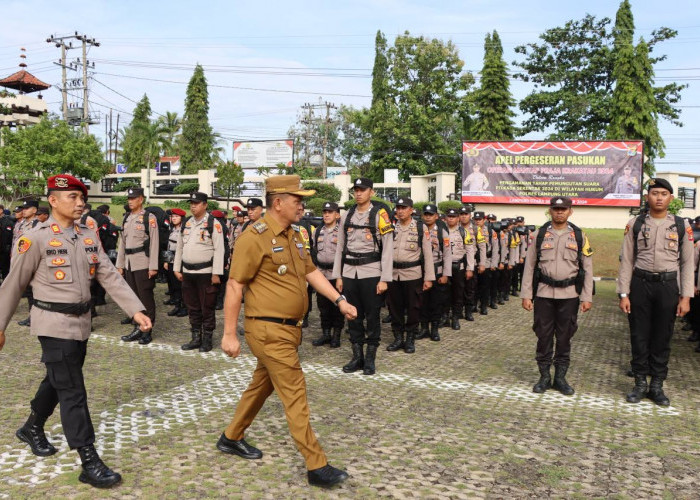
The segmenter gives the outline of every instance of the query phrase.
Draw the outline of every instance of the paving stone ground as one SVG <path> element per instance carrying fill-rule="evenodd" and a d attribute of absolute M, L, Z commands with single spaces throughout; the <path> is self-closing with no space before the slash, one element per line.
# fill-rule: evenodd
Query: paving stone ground
<path fill-rule="evenodd" d="M 0 354 L 0 498 L 441 498 L 700 498 L 700 358 L 677 323 L 666 390 L 673 407 L 664 410 L 648 402 L 629 406 L 623 396 L 632 384 L 625 374 L 629 359 L 629 340 L 625 317 L 617 309 L 613 283 L 599 283 L 593 311 L 580 317 L 580 327 L 573 342 L 573 359 L 568 379 L 578 392 L 570 398 L 551 391 L 539 396 L 530 391 L 537 378 L 531 317 L 516 298 L 472 323 L 461 320 L 462 330 L 441 329 L 442 341 L 420 340 L 414 355 L 384 351 L 391 334 L 385 324 L 375 377 L 342 373 L 340 367 L 351 357 L 346 336 L 340 349 L 313 348 L 310 341 L 319 334 L 316 310 L 311 315 L 312 326 L 305 330 L 300 354 L 306 373 L 313 426 L 332 464 L 347 469 L 352 477 L 339 488 L 327 491 L 307 486 L 303 461 L 290 437 L 280 400 L 273 394 L 247 433 L 247 439 L 265 452 L 261 461 L 247 461 L 220 453 L 214 446 L 249 380 L 256 361 L 244 345 L 242 357 L 231 361 L 217 348 L 209 354 L 183 353 L 178 346 L 189 338 L 186 318 L 167 318 L 165 306 L 160 307 L 154 343 L 144 348 L 118 340 L 129 329 L 118 324 L 123 315 L 113 304 L 99 308 L 85 369 L 91 408 L 103 459 L 125 477 L 120 487 L 100 492 L 78 482 L 78 454 L 67 449 L 57 412 L 47 423 L 49 437 L 60 449 L 55 457 L 36 458 L 13 436 L 28 414 L 28 404 L 43 373 L 38 342 L 14 322 L 8 329 L 6 347 Z M 24 302 L 14 317 L 15 321 L 27 316 Z M 156 291 L 162 301 L 164 285 Z"/>

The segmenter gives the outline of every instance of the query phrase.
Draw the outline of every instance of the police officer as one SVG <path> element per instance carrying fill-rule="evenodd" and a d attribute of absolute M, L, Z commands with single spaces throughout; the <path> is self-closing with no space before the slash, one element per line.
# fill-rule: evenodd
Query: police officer
<path fill-rule="evenodd" d="M 242 231 L 244 225 L 246 221 L 247 211 L 239 210 L 236 215 L 235 223 L 232 223 L 231 227 L 230 236 L 231 252 L 233 253 L 235 242 L 238 237 Z"/>
<path fill-rule="evenodd" d="M 42 223 L 46 221 L 50 215 L 48 207 L 44 206 L 40 206 L 37 208 L 36 215 L 37 220 L 38 219 L 39 223 Z"/>
<path fill-rule="evenodd" d="M 46 367 L 46 373 L 31 403 L 31 412 L 27 421 L 16 433 L 18 438 L 29 445 L 33 453 L 38 456 L 54 455 L 57 450 L 46 438 L 43 425 L 60 403 L 61 422 L 69 447 L 78 451 L 82 462 L 80 481 L 98 487 L 107 487 L 118 483 L 122 478 L 103 463 L 94 447 L 95 435 L 89 412 L 82 368 L 85 359 L 90 328 L 90 303 L 89 284 L 92 279 L 97 279 L 124 310 L 145 330 L 150 329 L 150 319 L 142 313 L 143 305 L 117 272 L 97 242 L 96 233 L 78 222 L 87 190 L 82 182 L 66 173 L 48 178 L 48 200 L 52 208 L 51 218 L 19 238 L 11 271 L 0 290 L 0 350 L 5 342 L 4 331 L 20 299 L 21 292 L 30 281 L 34 285 L 35 303 L 31 313 L 32 319 L 31 332 L 38 336 L 42 350 L 42 361 Z"/>
<path fill-rule="evenodd" d="M 533 388 L 534 393 L 542 393 L 551 387 L 566 395 L 574 395 L 574 390 L 565 379 L 570 362 L 571 339 L 578 328 L 577 319 L 578 309 L 585 313 L 592 308 L 593 283 L 592 250 L 585 234 L 567 220 L 573 214 L 571 198 L 566 197 L 552 197 L 549 212 L 552 220 L 539 229 L 536 241 L 532 241 L 527 256 L 521 292 L 522 307 L 529 311 L 534 310 L 534 330 L 537 336 L 536 360 L 540 371 L 540 378 Z M 552 385 L 550 369 L 553 360 L 555 367 L 555 377 Z"/>
<path fill-rule="evenodd" d="M 457 209 L 451 208 L 446 211 L 446 220 L 450 241 L 450 248 L 452 259 L 452 275 L 449 281 L 449 292 L 452 315 L 451 320 L 451 328 L 454 330 L 460 330 L 459 318 L 462 313 L 464 305 L 464 296 L 467 279 L 473 277 L 474 257 L 474 247 L 471 233 L 461 226 L 459 218 L 459 213 Z"/>
<path fill-rule="evenodd" d="M 122 239 L 118 251 L 116 267 L 145 306 L 152 325 L 155 323 L 156 310 L 154 296 L 155 278 L 158 273 L 159 247 L 159 232 L 155 215 L 148 213 L 143 209 L 144 195 L 143 188 L 128 188 L 127 195 L 129 211 L 125 217 L 122 232 Z M 152 330 L 143 331 L 136 325 L 130 334 L 121 337 L 122 341 L 130 342 L 138 340 L 139 344 L 146 345 L 152 341 Z"/>
<path fill-rule="evenodd" d="M 263 203 L 261 199 L 257 198 L 248 198 L 246 205 L 248 215 L 248 219 L 243 225 L 241 231 L 245 230 L 248 226 L 258 221 L 262 217 L 263 213 Z"/>
<path fill-rule="evenodd" d="M 348 323 L 353 355 L 351 361 L 343 367 L 343 372 L 350 373 L 362 369 L 364 375 L 373 375 L 375 371 L 375 360 L 381 334 L 380 311 L 382 304 L 382 294 L 387 291 L 388 285 L 392 280 L 393 238 L 393 227 L 387 209 L 370 199 L 374 194 L 372 179 L 358 177 L 353 183 L 353 191 L 356 204 L 341 216 L 339 237 L 332 277 L 336 279 L 336 287 L 340 293 L 345 292 L 352 304 L 358 306 L 358 317 Z M 366 353 L 363 352 L 363 344 L 367 344 Z M 364 325 L 366 319 L 366 330 Z"/>
<path fill-rule="evenodd" d="M 340 211 L 338 204 L 334 202 L 325 202 L 322 207 L 323 225 L 316 229 L 314 235 L 314 242 L 312 254 L 314 263 L 324 276 L 334 287 L 337 281 L 331 278 L 338 242 Z M 320 337 L 312 341 L 312 345 L 321 346 L 327 343 L 333 348 L 340 348 L 340 339 L 344 323 L 344 317 L 336 306 L 321 294 L 317 294 L 317 303 L 320 315 L 322 332 Z"/>
<path fill-rule="evenodd" d="M 435 274 L 435 283 L 430 289 L 425 291 L 421 307 L 421 330 L 416 339 L 425 338 L 429 336 L 432 341 L 440 341 L 439 325 L 443 312 L 443 307 L 448 300 L 448 281 L 452 274 L 452 258 L 449 234 L 444 222 L 438 220 L 438 210 L 435 204 L 426 204 L 423 209 L 423 221 L 429 234 L 432 249 Z"/>
<path fill-rule="evenodd" d="M 192 192 L 189 199 L 192 216 L 184 222 L 181 237 L 178 242 L 173 266 L 176 278 L 182 282 L 182 295 L 189 314 L 191 329 L 191 341 L 181 346 L 183 350 L 199 349 L 200 353 L 211 351 L 213 332 L 216 326 L 215 309 L 218 291 L 224 267 L 225 253 L 222 224 L 207 212 L 208 204 L 208 195 L 202 192 Z"/>
<path fill-rule="evenodd" d="M 497 309 L 498 289 L 501 277 L 501 272 L 503 269 L 503 265 L 501 262 L 501 247 L 500 224 L 496 224 L 497 220 L 497 216 L 493 213 L 486 215 L 488 229 L 491 235 L 491 247 L 492 253 L 491 266 L 491 270 L 489 282 L 489 307 L 492 309 Z"/>
<path fill-rule="evenodd" d="M 646 396 L 660 406 L 667 406 L 671 403 L 663 391 L 663 383 L 667 376 L 673 325 L 676 316 L 684 316 L 689 310 L 690 298 L 694 296 L 694 238 L 692 228 L 684 221 L 668 213 L 668 208 L 673 198 L 673 188 L 667 180 L 653 177 L 649 180 L 646 200 L 649 211 L 629 221 L 626 226 L 622 249 L 617 289 L 620 299 L 619 307 L 629 317 L 632 358 L 631 363 L 636 385 L 626 398 L 629 403 L 637 403 Z M 652 379 L 648 385 L 647 376 Z"/>
<path fill-rule="evenodd" d="M 481 315 L 487 315 L 490 298 L 491 262 L 493 253 L 492 248 L 491 231 L 486 223 L 485 214 L 481 211 L 475 211 L 473 217 L 476 228 L 475 232 L 477 247 L 477 274 L 478 278 L 477 287 L 477 294 L 479 305 L 479 310 Z"/>
<path fill-rule="evenodd" d="M 276 391 L 284 407 L 291 435 L 305 459 L 309 484 L 328 487 L 348 479 L 348 474 L 329 465 L 310 425 L 305 382 L 298 355 L 298 347 L 301 343 L 301 323 L 307 304 L 307 282 L 337 306 L 348 319 L 356 318 L 356 309 L 345 300 L 314 266 L 295 225 L 300 219 L 299 213 L 302 197 L 313 195 L 315 191 L 302 189 L 299 176 L 291 175 L 266 178 L 267 214 L 243 233 L 236 245 L 234 255 L 236 265 L 232 267 L 225 304 L 225 322 L 222 350 L 234 358 L 240 354 L 240 345 L 236 332 L 242 297 L 245 289 L 245 335 L 247 343 L 258 361 L 251 383 L 241 397 L 233 419 L 216 444 L 219 450 L 248 459 L 260 459 L 263 453 L 244 441 L 244 434 L 271 393 Z"/>
<path fill-rule="evenodd" d="M 474 321 L 473 313 L 476 309 L 476 296 L 477 284 L 476 267 L 478 256 L 478 249 L 476 241 L 475 225 L 471 219 L 472 209 L 470 206 L 462 206 L 459 210 L 459 220 L 460 226 L 465 230 L 465 238 L 467 249 L 467 269 L 464 296 L 465 309 L 464 312 L 464 318 L 468 321 Z"/>
<path fill-rule="evenodd" d="M 226 211 L 214 210 L 210 213 L 221 223 L 223 229 L 224 253 L 224 272 L 221 277 L 221 281 L 217 295 L 216 310 L 223 310 L 223 306 L 228 275 L 230 270 L 231 254 L 231 245 L 229 237 L 228 222 L 226 215 Z"/>
<path fill-rule="evenodd" d="M 183 317 L 188 315 L 182 296 L 182 282 L 175 277 L 174 266 L 175 256 L 182 231 L 182 223 L 187 213 L 181 208 L 172 208 L 170 218 L 171 223 L 167 249 L 167 258 L 164 264 L 166 268 L 168 280 L 171 292 L 169 300 L 164 302 L 165 305 L 174 305 L 173 309 L 166 314 L 169 316 Z"/>
<path fill-rule="evenodd" d="M 394 233 L 393 277 L 388 289 L 388 301 L 391 312 L 394 341 L 387 347 L 387 351 L 396 351 L 403 348 L 406 353 L 415 353 L 415 339 L 418 334 L 418 325 L 420 320 L 421 300 L 425 292 L 431 289 L 435 280 L 435 267 L 433 263 L 433 253 L 430 236 L 427 226 L 421 221 L 414 220 L 412 216 L 413 208 L 413 200 L 407 197 L 397 199 L 395 210 L 397 221 Z"/>
<path fill-rule="evenodd" d="M 522 216 L 518 216 L 514 219 L 516 220 L 515 231 L 518 235 L 520 240 L 520 245 L 518 249 L 518 261 L 513 270 L 511 280 L 511 286 L 510 295 L 517 296 L 521 286 L 525 257 L 527 250 L 529 235 L 529 231 L 525 224 L 525 218 Z"/>
<path fill-rule="evenodd" d="M 34 199 L 25 199 L 22 205 L 22 220 L 16 224 L 14 228 L 14 240 L 13 252 L 16 253 L 16 243 L 21 236 L 33 230 L 40 221 L 36 216 L 39 204 L 38 200 Z M 27 298 L 29 312 L 31 315 L 31 310 L 33 303 L 33 295 L 31 286 L 28 285 L 22 296 Z M 18 321 L 19 326 L 31 326 L 31 320 L 29 315 L 25 320 Z"/>
<path fill-rule="evenodd" d="M 499 285 L 499 296 L 498 303 L 501 304 L 509 300 L 509 293 L 511 286 L 512 275 L 519 260 L 520 236 L 514 230 L 515 220 L 511 218 L 501 220 L 501 263 L 503 267 Z"/>

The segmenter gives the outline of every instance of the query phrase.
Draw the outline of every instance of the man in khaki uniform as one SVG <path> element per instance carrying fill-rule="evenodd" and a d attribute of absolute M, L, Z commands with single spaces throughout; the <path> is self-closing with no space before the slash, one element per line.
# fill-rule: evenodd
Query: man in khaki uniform
<path fill-rule="evenodd" d="M 336 282 L 332 277 L 332 273 L 338 242 L 340 210 L 338 204 L 334 202 L 325 202 L 322 208 L 323 220 L 324 224 L 314 231 L 312 253 L 316 267 L 321 271 L 325 278 L 335 286 Z M 327 343 L 333 348 L 340 348 L 340 339 L 344 323 L 344 317 L 340 312 L 337 307 L 321 294 L 317 294 L 317 303 L 320 315 L 322 332 L 321 336 L 311 342 L 315 346 L 321 346 Z"/>
<path fill-rule="evenodd" d="M 392 282 L 393 236 L 393 227 L 387 210 L 371 199 L 374 194 L 373 181 L 367 178 L 357 178 L 353 183 L 353 192 L 356 204 L 341 216 L 339 236 L 332 277 L 337 279 L 336 284 L 338 291 L 347 293 L 350 302 L 358 307 L 358 318 L 348 323 L 353 355 L 352 359 L 343 368 L 344 373 L 351 373 L 362 369 L 364 375 L 373 375 L 375 371 L 375 359 L 381 336 L 380 312 L 382 305 L 382 295 L 388 288 L 388 283 Z M 366 353 L 363 351 L 363 344 L 367 344 Z"/>
<path fill-rule="evenodd" d="M 534 393 L 542 393 L 551 387 L 566 395 L 574 395 L 574 390 L 565 379 L 570 362 L 571 339 L 578 328 L 577 321 L 578 309 L 585 313 L 592 308 L 593 281 L 592 250 L 586 236 L 568 220 L 573 212 L 571 199 L 566 197 L 554 197 L 549 201 L 551 221 L 542 226 L 536 236 L 531 240 L 526 259 L 521 295 L 523 308 L 529 311 L 534 310 L 534 330 L 538 338 L 536 356 L 541 378 L 533 388 Z M 555 368 L 554 384 L 551 384 L 550 367 L 553 361 Z M 541 245 L 539 249 L 537 242 L 541 236 Z"/>
<path fill-rule="evenodd" d="M 154 297 L 155 278 L 158 273 L 159 265 L 158 261 L 159 253 L 159 234 L 156 217 L 143 209 L 144 193 L 142 188 L 129 188 L 127 193 L 129 213 L 125 216 L 122 231 L 122 236 L 118 252 L 116 266 L 125 279 L 145 306 L 152 325 L 155 323 L 156 309 Z M 139 344 L 146 345 L 152 341 L 152 334 L 151 330 L 144 332 L 136 325 L 131 333 L 121 337 L 122 341 L 130 342 L 138 340 Z"/>
<path fill-rule="evenodd" d="M 220 438 L 217 446 L 221 451 L 249 459 L 260 459 L 263 453 L 245 442 L 244 434 L 273 390 L 277 393 L 284 407 L 290 431 L 306 462 L 309 484 L 328 487 L 348 479 L 347 473 L 330 466 L 310 426 L 304 375 L 300 365 L 298 353 L 302 333 L 301 322 L 308 305 L 307 283 L 334 303 L 349 320 L 356 316 L 356 309 L 345 300 L 314 266 L 295 223 L 300 220 L 299 209 L 303 197 L 313 195 L 315 191 L 302 189 L 298 175 L 269 177 L 266 181 L 267 215 L 241 234 L 234 251 L 236 265 L 232 266 L 225 301 L 225 320 L 222 350 L 233 358 L 240 354 L 240 344 L 236 332 L 241 303 L 245 289 L 245 339 L 258 361 L 251 383 L 241 397 L 233 419 Z"/>
<path fill-rule="evenodd" d="M 394 229 L 393 280 L 389 285 L 388 302 L 391 312 L 394 341 L 387 347 L 387 351 L 396 351 L 403 348 L 405 353 L 414 353 L 420 318 L 421 300 L 425 292 L 431 288 L 435 279 L 435 270 L 430 235 L 426 225 L 421 221 L 414 220 L 412 216 L 413 200 L 406 197 L 397 199 L 395 213 L 398 222 Z"/>
<path fill-rule="evenodd" d="M 486 244 L 484 242 L 477 244 L 476 238 L 475 225 L 472 220 L 472 208 L 469 206 L 462 206 L 459 210 L 459 222 L 466 234 L 467 256 L 467 273 L 465 285 L 464 301 L 465 305 L 464 316 L 465 320 L 470 321 L 474 321 L 473 313 L 476 309 L 477 275 L 477 264 L 479 249 Z"/>
<path fill-rule="evenodd" d="M 450 247 L 452 259 L 452 275 L 450 279 L 449 287 L 450 301 L 452 314 L 451 321 L 451 328 L 454 330 L 460 330 L 459 318 L 463 311 L 465 290 L 467 280 L 473 278 L 474 258 L 474 241 L 470 232 L 460 224 L 460 215 L 457 209 L 452 208 L 447 210 L 446 215 L 446 221 L 448 229 L 450 241 Z"/>
<path fill-rule="evenodd" d="M 52 216 L 32 231 L 19 238 L 11 271 L 0 289 L 0 350 L 5 342 L 4 331 L 17 306 L 24 288 L 31 283 L 36 301 L 31 312 L 32 319 L 31 332 L 38 336 L 42 349 L 42 361 L 46 367 L 46 375 L 31 402 L 31 413 L 29 419 L 16 433 L 18 438 L 29 445 L 36 456 L 47 456 L 55 454 L 57 450 L 46 438 L 43 427 L 47 419 L 60 403 L 61 422 L 70 449 L 77 449 L 82 461 L 83 471 L 78 480 L 99 487 L 109 487 L 119 482 L 122 478 L 102 462 L 94 447 L 95 435 L 88 408 L 82 369 L 86 353 L 91 324 L 90 311 L 90 283 L 94 279 L 99 281 L 119 305 L 145 330 L 150 328 L 150 319 L 141 312 L 144 307 L 116 270 L 98 242 L 96 233 L 78 222 L 88 189 L 77 179 L 65 173 L 48 178 L 48 200 L 52 208 Z"/>
<path fill-rule="evenodd" d="M 213 332 L 216 326 L 215 308 L 222 275 L 224 271 L 225 250 L 222 224 L 207 212 L 208 195 L 202 192 L 193 192 L 190 196 L 190 208 L 192 216 L 185 221 L 178 242 L 173 266 L 176 278 L 182 282 L 182 295 L 188 310 L 192 336 L 189 343 L 182 345 L 183 350 L 197 349 L 201 352 L 211 351 Z"/>
<path fill-rule="evenodd" d="M 22 219 L 15 226 L 13 236 L 12 256 L 16 255 L 17 242 L 21 236 L 33 230 L 40 221 L 36 216 L 39 204 L 38 200 L 32 199 L 28 199 L 23 201 L 22 210 Z M 22 296 L 27 298 L 28 305 L 30 316 L 33 303 L 33 298 L 32 287 L 27 287 Z M 29 315 L 25 320 L 18 321 L 18 325 L 27 327 L 31 326 L 31 320 Z"/>
<path fill-rule="evenodd" d="M 649 181 L 646 199 L 649 212 L 629 221 L 626 227 L 622 248 L 617 290 L 620 297 L 620 308 L 629 318 L 632 355 L 632 369 L 635 380 L 635 386 L 626 398 L 629 403 L 636 403 L 647 396 L 658 405 L 667 406 L 671 403 L 663 391 L 663 381 L 667 378 L 670 345 L 675 317 L 687 314 L 690 307 L 690 299 L 694 295 L 693 230 L 687 222 L 668 213 L 668 207 L 673 198 L 673 187 L 664 179 L 656 178 Z M 652 376 L 648 386 L 647 376 Z"/>

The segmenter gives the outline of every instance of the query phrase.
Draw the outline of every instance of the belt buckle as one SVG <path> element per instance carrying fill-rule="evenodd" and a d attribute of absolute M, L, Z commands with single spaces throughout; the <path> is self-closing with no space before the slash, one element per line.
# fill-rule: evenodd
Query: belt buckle
<path fill-rule="evenodd" d="M 301 327 L 303 323 L 303 319 L 301 319 L 297 321 L 296 326 L 297 327 Z"/>

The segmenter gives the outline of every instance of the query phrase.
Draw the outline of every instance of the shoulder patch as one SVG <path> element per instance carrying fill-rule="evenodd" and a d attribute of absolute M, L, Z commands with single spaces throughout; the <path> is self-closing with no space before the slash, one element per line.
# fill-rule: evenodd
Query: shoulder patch
<path fill-rule="evenodd" d="M 686 233 L 688 234 L 688 240 L 692 242 L 693 240 L 694 242 L 694 236 L 692 227 L 688 226 L 686 229 Z"/>
<path fill-rule="evenodd" d="M 268 226 L 265 222 L 261 221 L 256 223 L 252 225 L 252 228 L 260 234 L 261 234 L 266 230 Z"/>
<path fill-rule="evenodd" d="M 386 210 L 383 208 L 378 211 L 379 219 L 378 228 L 380 235 L 384 235 L 393 231 L 394 229 L 393 225 Z"/>
<path fill-rule="evenodd" d="M 627 235 L 630 229 L 630 225 L 628 223 L 625 227 L 624 231 L 624 235 Z"/>
<path fill-rule="evenodd" d="M 301 233 L 302 239 L 306 242 L 310 241 L 309 240 L 309 234 L 306 228 L 302 226 L 299 229 L 300 235 Z"/>
<path fill-rule="evenodd" d="M 87 222 L 87 227 L 94 230 L 95 228 L 95 223 L 92 219 L 88 219 Z"/>
<path fill-rule="evenodd" d="M 291 224 L 291 227 L 293 231 L 300 232 L 300 226 L 296 224 Z"/>
<path fill-rule="evenodd" d="M 150 227 L 155 228 L 157 224 L 157 221 L 155 217 L 151 214 L 151 215 L 149 218 L 149 223 Z"/>
<path fill-rule="evenodd" d="M 591 247 L 588 239 L 587 236 L 584 236 L 584 244 L 582 250 L 583 255 L 589 257 L 593 254 L 593 251 Z"/>
<path fill-rule="evenodd" d="M 222 227 L 220 223 L 216 222 L 215 221 L 214 226 L 217 231 L 217 232 L 222 233 Z"/>
<path fill-rule="evenodd" d="M 22 254 L 26 252 L 30 248 L 32 243 L 31 240 L 24 236 L 23 236 L 21 237 L 20 237 L 17 243 L 17 250 L 18 254 Z"/>

